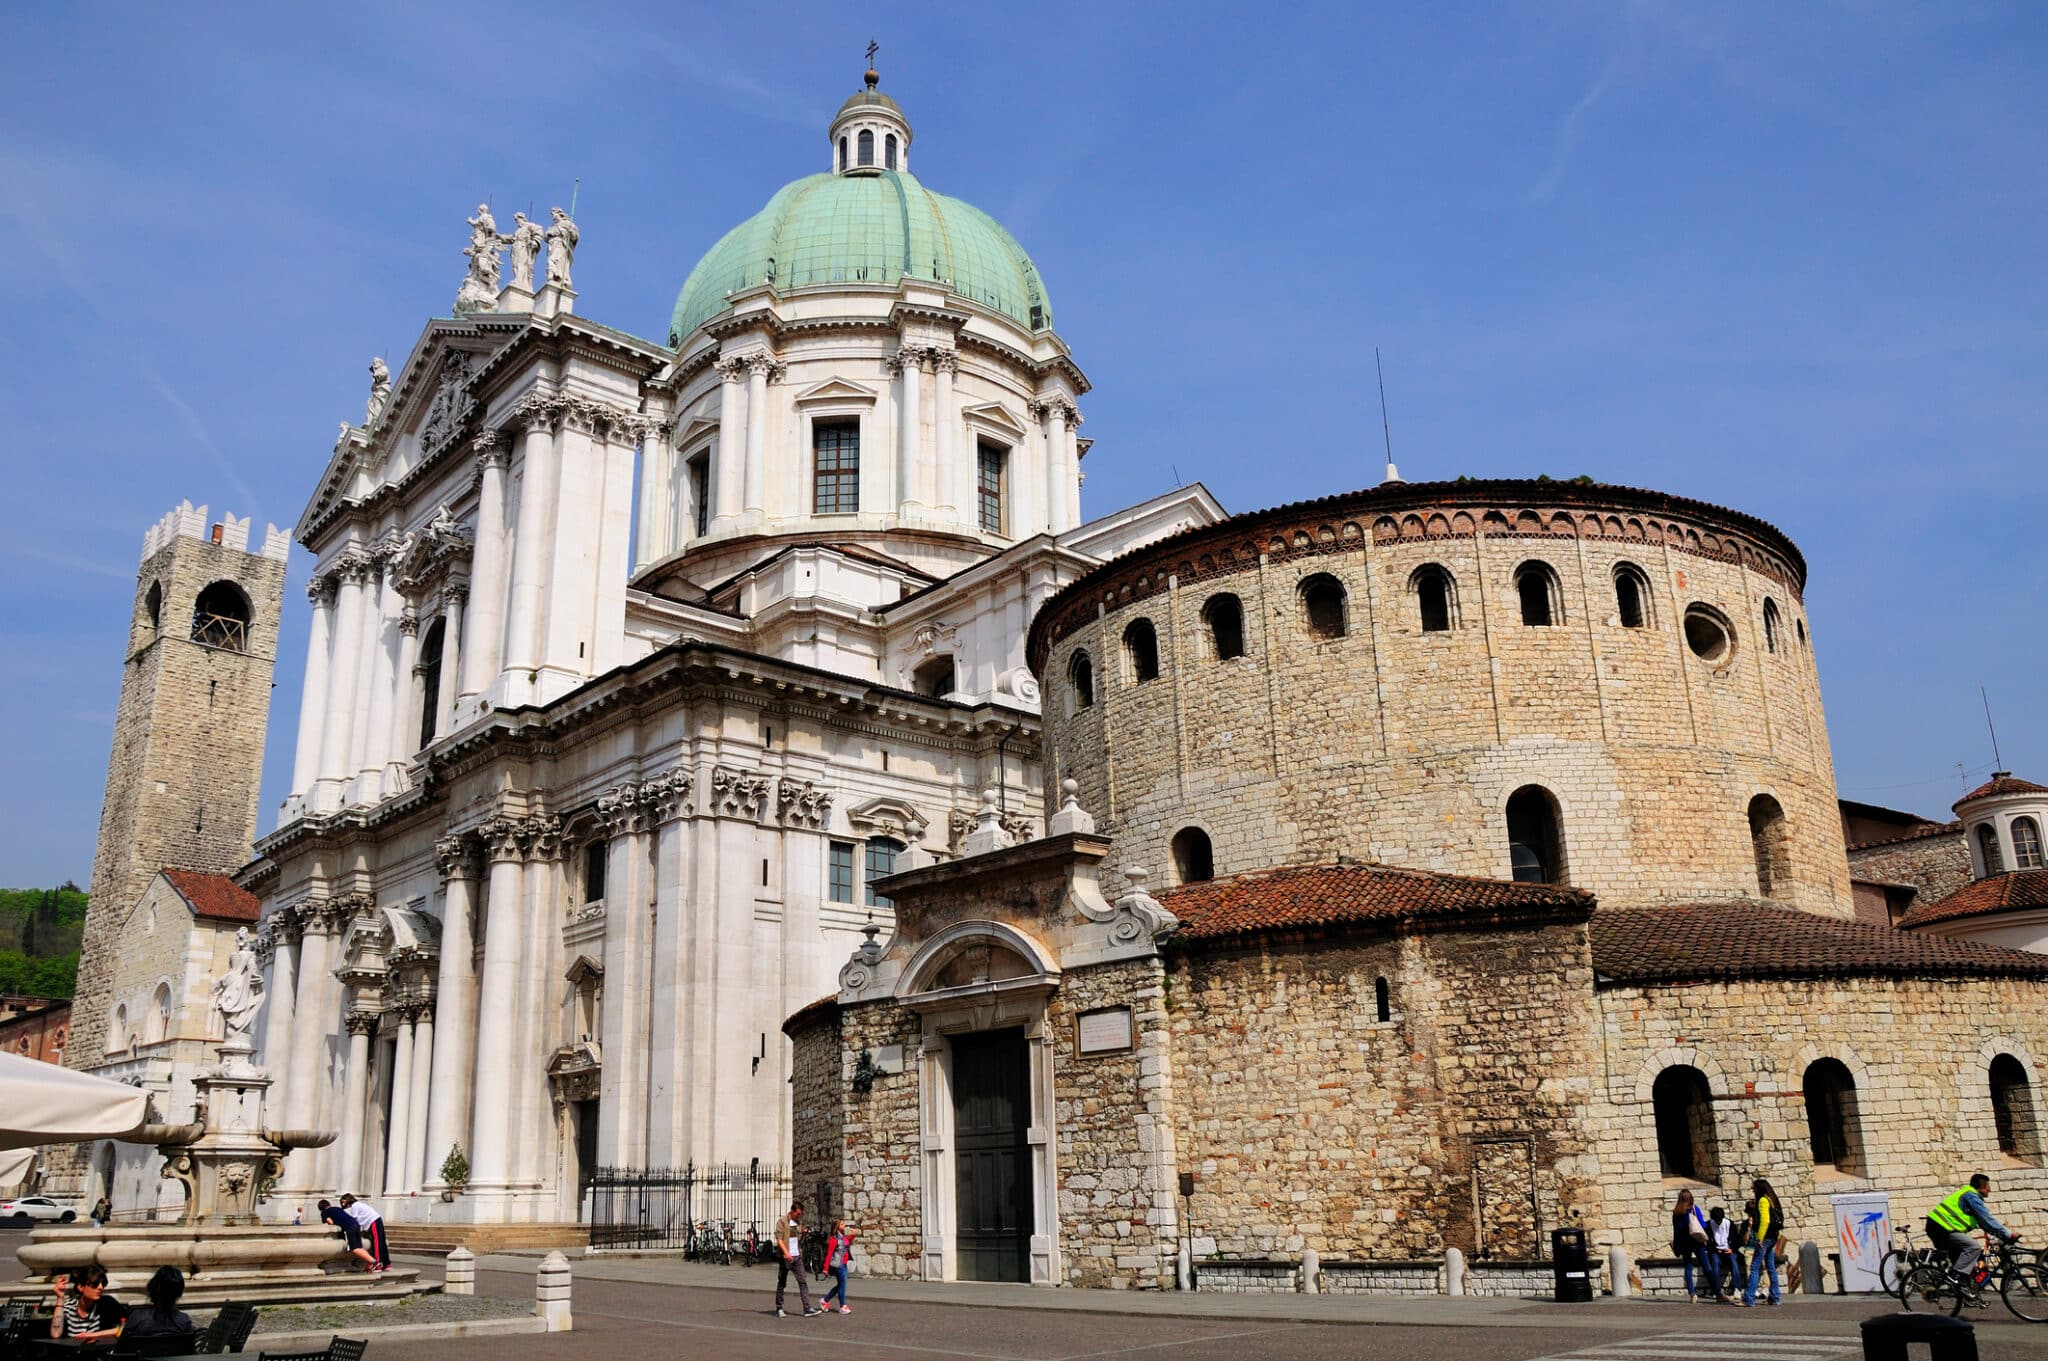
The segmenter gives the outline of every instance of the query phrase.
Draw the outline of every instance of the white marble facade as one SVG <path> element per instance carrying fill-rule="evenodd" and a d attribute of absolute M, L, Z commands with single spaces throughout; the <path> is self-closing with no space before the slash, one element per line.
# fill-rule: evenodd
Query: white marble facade
<path fill-rule="evenodd" d="M 1037 695 L 1024 664 L 1025 629 L 1042 599 L 1105 557 L 1222 515 L 1199 485 L 1083 524 L 1077 404 L 1089 386 L 1059 337 L 930 277 L 858 278 L 768 283 L 727 291 L 724 308 L 666 347 L 579 317 L 564 278 L 531 294 L 514 280 L 490 306 L 431 321 L 365 426 L 346 426 L 295 534 L 317 559 L 292 792 L 246 881 L 263 897 L 268 1006 L 258 1031 L 288 1127 L 339 1129 L 335 1144 L 290 1159 L 280 1212 L 320 1191 L 367 1192 L 397 1220 L 575 1220 L 583 1164 L 788 1163 L 788 1062 L 783 1017 L 827 992 L 871 916 L 866 874 L 956 853 L 984 788 L 996 788 L 1016 830 L 1042 825 Z M 909 125 L 871 86 L 832 123 L 835 175 L 877 175 L 835 151 L 846 128 L 899 129 L 906 167 Z M 857 508 L 819 491 L 821 424 L 857 433 Z M 444 1201 L 440 1167 L 457 1142 L 472 1163 L 467 1192 Z"/>

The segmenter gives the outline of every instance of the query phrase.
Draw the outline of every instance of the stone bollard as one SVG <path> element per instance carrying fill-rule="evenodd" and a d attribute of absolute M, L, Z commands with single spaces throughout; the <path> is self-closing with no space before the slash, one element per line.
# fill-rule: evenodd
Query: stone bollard
<path fill-rule="evenodd" d="M 1446 1294 L 1450 1296 L 1463 1296 L 1465 1292 L 1465 1275 L 1466 1265 L 1464 1256 L 1459 1249 L 1452 1247 L 1445 1250 L 1445 1272 Z"/>
<path fill-rule="evenodd" d="M 1301 1292 L 1312 1295 L 1319 1293 L 1320 1260 L 1319 1255 L 1314 1249 L 1308 1248 L 1303 1250 L 1301 1268 Z"/>
<path fill-rule="evenodd" d="M 1632 1291 L 1629 1276 L 1631 1265 L 1626 1249 L 1621 1244 L 1614 1244 L 1608 1248 L 1608 1271 L 1611 1293 L 1614 1298 L 1628 1297 Z"/>
<path fill-rule="evenodd" d="M 464 1246 L 458 1245 L 446 1258 L 443 1290 L 446 1295 L 473 1295 L 475 1288 L 475 1256 Z"/>
<path fill-rule="evenodd" d="M 1799 1262 L 1802 1276 L 1801 1287 L 1802 1293 L 1821 1296 L 1825 1291 L 1820 1247 L 1814 1241 L 1804 1241 L 1799 1248 Z"/>
<path fill-rule="evenodd" d="M 549 1252 L 543 1259 L 537 1271 L 535 1314 L 545 1320 L 549 1332 L 572 1330 L 571 1297 L 571 1267 L 565 1256 L 559 1250 Z"/>

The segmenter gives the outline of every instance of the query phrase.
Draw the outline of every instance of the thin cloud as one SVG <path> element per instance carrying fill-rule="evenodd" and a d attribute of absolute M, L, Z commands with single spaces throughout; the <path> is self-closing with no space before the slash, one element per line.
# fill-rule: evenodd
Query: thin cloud
<path fill-rule="evenodd" d="M 1620 69 L 1621 59 L 1618 53 L 1609 58 L 1598 75 L 1560 122 L 1553 140 L 1551 157 L 1545 173 L 1527 195 L 1528 203 L 1548 201 L 1558 188 L 1580 141 L 1581 127 L 1587 115 L 1612 84 Z"/>
<path fill-rule="evenodd" d="M 11 541 L 0 541 L 0 554 L 36 561 L 70 570 L 128 582 L 133 582 L 137 574 L 133 569 L 117 566 L 98 560 L 46 549 Z"/>

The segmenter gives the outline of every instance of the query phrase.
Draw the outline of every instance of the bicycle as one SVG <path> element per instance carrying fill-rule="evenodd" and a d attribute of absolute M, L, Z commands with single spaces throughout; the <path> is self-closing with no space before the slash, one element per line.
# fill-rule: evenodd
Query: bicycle
<path fill-rule="evenodd" d="M 2044 1269 L 2038 1252 L 2000 1241 L 1993 1246 L 1989 1266 L 1980 1265 L 1966 1279 L 1942 1253 L 1942 1260 L 1925 1262 L 1911 1268 L 1901 1280 L 1899 1298 L 1905 1310 L 1959 1314 L 1965 1304 L 1985 1307 L 1983 1295 L 1996 1277 L 1999 1294 L 2009 1312 L 2024 1321 L 2048 1321 L 2048 1269 Z"/>
<path fill-rule="evenodd" d="M 1943 1254 L 1931 1245 L 1915 1247 L 1909 1235 L 1895 1231 L 1892 1236 L 1892 1245 L 1880 1260 L 1878 1271 L 1884 1292 L 1897 1298 L 1903 1279 L 1913 1268 L 1925 1264 L 1938 1263 Z"/>

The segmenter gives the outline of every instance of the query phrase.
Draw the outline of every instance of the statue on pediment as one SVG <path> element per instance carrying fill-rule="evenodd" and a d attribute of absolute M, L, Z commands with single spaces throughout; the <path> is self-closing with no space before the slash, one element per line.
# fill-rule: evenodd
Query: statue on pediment
<path fill-rule="evenodd" d="M 578 228 L 565 210 L 558 206 L 551 209 L 553 223 L 545 232 L 547 247 L 547 283 L 565 289 L 571 288 L 570 274 L 573 255 L 580 238 Z"/>
<path fill-rule="evenodd" d="M 499 252 L 502 248 L 501 239 L 488 204 L 481 204 L 468 223 L 471 229 L 470 243 L 463 253 L 470 261 L 468 272 L 458 292 L 455 308 L 460 312 L 495 311 L 501 272 Z"/>
<path fill-rule="evenodd" d="M 514 213 L 514 232 L 500 239 L 509 247 L 512 272 L 512 287 L 530 292 L 534 289 L 535 266 L 546 238 L 545 230 L 522 213 Z"/>
<path fill-rule="evenodd" d="M 374 426 L 388 405 L 392 390 L 391 376 L 385 361 L 380 357 L 374 357 L 370 363 L 371 389 L 367 404 L 364 425 L 366 429 Z"/>

